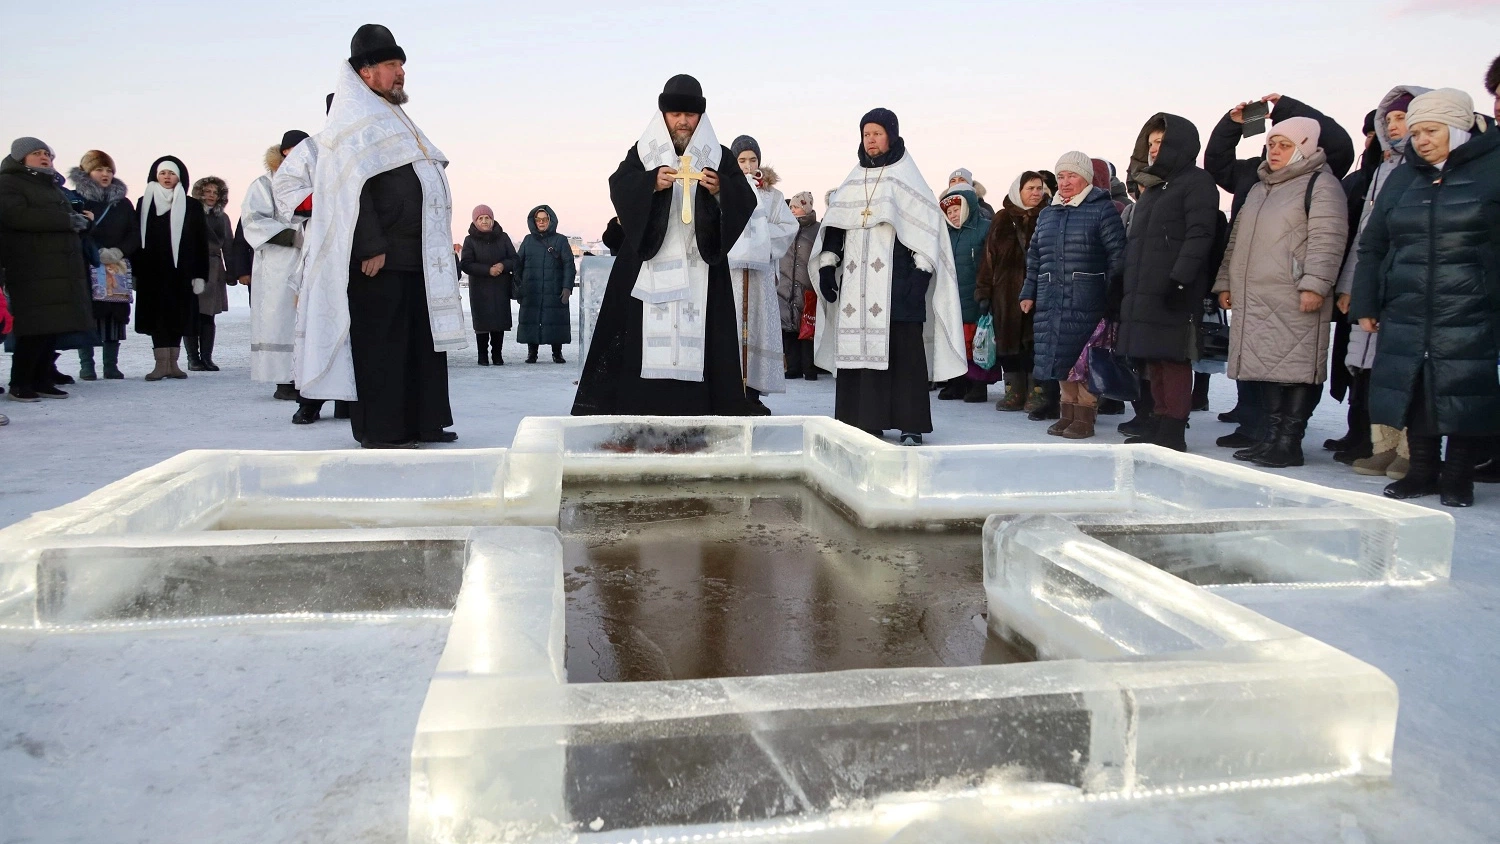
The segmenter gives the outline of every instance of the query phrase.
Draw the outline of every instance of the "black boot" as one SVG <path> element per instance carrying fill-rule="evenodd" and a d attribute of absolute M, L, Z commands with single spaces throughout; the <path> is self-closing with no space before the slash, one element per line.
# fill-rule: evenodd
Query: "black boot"
<path fill-rule="evenodd" d="M 489 338 L 487 333 L 476 333 L 476 340 L 478 348 L 478 354 L 477 365 L 487 367 L 491 365 L 489 355 Z"/>
<path fill-rule="evenodd" d="M 1121 433 L 1125 433 L 1125 429 L 1128 425 L 1133 432 L 1125 439 L 1125 444 L 1156 444 L 1159 431 L 1164 417 L 1149 416 L 1143 419 L 1137 418 L 1119 426 Z"/>
<path fill-rule="evenodd" d="M 1474 502 L 1474 480 L 1476 459 L 1481 453 L 1480 438 L 1461 436 L 1448 436 L 1447 451 L 1443 461 L 1439 479 L 1441 502 L 1444 506 L 1458 508 L 1472 507 Z"/>
<path fill-rule="evenodd" d="M 1118 426 L 1117 430 L 1128 437 L 1138 437 L 1150 435 L 1154 430 L 1155 422 L 1153 418 L 1154 412 L 1154 399 L 1149 389 L 1149 382 L 1142 380 L 1141 385 L 1141 397 L 1131 403 L 1135 414 L 1134 418 Z"/>
<path fill-rule="evenodd" d="M 1152 444 L 1183 453 L 1187 451 L 1185 439 L 1185 431 L 1187 427 L 1187 420 L 1181 420 L 1165 416 L 1157 417 L 1157 423 Z"/>
<path fill-rule="evenodd" d="M 273 399 L 280 400 L 294 401 L 298 399 L 298 394 L 293 384 L 289 383 L 279 384 L 273 394 Z"/>
<path fill-rule="evenodd" d="M 199 338 L 195 335 L 187 335 L 183 337 L 183 346 L 185 350 L 188 364 L 188 371 L 194 371 L 196 372 L 207 371 L 202 362 L 199 345 Z"/>
<path fill-rule="evenodd" d="M 200 329 L 199 344 L 199 355 L 201 364 L 205 371 L 220 371 L 219 367 L 214 363 L 212 356 L 216 339 L 216 323 L 208 322 Z"/>
<path fill-rule="evenodd" d="M 940 400 L 958 400 L 963 398 L 967 388 L 967 379 L 963 376 L 959 376 L 945 382 L 938 394 L 937 398 Z"/>
<path fill-rule="evenodd" d="M 1211 376 L 1209 373 L 1195 372 L 1191 401 L 1191 410 L 1197 412 L 1209 411 L 1209 389 Z"/>
<path fill-rule="evenodd" d="M 298 409 L 292 417 L 292 423 L 298 425 L 308 425 L 317 422 L 320 418 L 324 401 L 312 399 L 298 399 Z"/>
<path fill-rule="evenodd" d="M 1354 370 L 1349 386 L 1347 398 L 1348 405 L 1347 414 L 1348 432 L 1341 438 L 1325 440 L 1323 447 L 1335 452 L 1335 460 L 1350 466 L 1356 460 L 1371 456 L 1373 447 L 1371 439 L 1368 398 L 1370 370 Z"/>
<path fill-rule="evenodd" d="M 1419 436 L 1408 430 L 1407 437 L 1410 456 L 1410 469 L 1405 477 L 1384 487 L 1384 496 L 1402 500 L 1427 496 L 1439 492 L 1441 436 Z"/>
<path fill-rule="evenodd" d="M 350 417 L 350 402 L 336 399 L 334 407 L 334 418 L 340 420 L 348 420 Z"/>
<path fill-rule="evenodd" d="M 552 359 L 554 363 L 561 364 L 567 363 L 562 354 L 562 348 L 561 344 L 552 344 Z"/>
<path fill-rule="evenodd" d="M 973 380 L 968 380 L 966 391 L 963 397 L 964 403 L 982 403 L 987 401 L 987 386 L 983 381 Z"/>
<path fill-rule="evenodd" d="M 492 361 L 493 365 L 498 366 L 504 365 L 502 350 L 503 341 L 505 332 L 491 332 L 489 336 L 492 350 Z"/>
<path fill-rule="evenodd" d="M 1308 422 L 1320 397 L 1321 385 L 1313 384 L 1295 384 L 1283 386 L 1281 392 L 1280 420 L 1276 427 L 1276 433 L 1271 442 L 1271 447 L 1251 460 L 1257 465 L 1269 468 L 1299 467 L 1304 465 L 1302 442 Z"/>
<path fill-rule="evenodd" d="M 532 364 L 536 363 L 539 345 L 537 344 L 528 344 L 528 356 L 525 360 L 525 363 Z"/>
<path fill-rule="evenodd" d="M 1097 406 L 1097 415 L 1123 415 L 1125 408 L 1125 402 L 1114 399 L 1104 398 L 1101 397 L 1098 401 Z"/>
<path fill-rule="evenodd" d="M 1253 461 L 1271 448 L 1282 424 L 1281 416 L 1284 390 L 1283 385 L 1270 382 L 1256 382 L 1253 387 L 1258 390 L 1258 400 L 1266 414 L 1266 419 L 1264 432 L 1257 443 L 1233 453 L 1234 460 Z M 1220 438 L 1221 441 L 1228 438 Z"/>

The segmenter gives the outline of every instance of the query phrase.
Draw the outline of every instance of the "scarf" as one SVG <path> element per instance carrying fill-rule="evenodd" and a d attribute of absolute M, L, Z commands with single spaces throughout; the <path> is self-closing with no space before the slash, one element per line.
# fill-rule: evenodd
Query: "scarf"
<path fill-rule="evenodd" d="M 1025 212 L 1032 209 L 1027 209 L 1023 202 L 1021 195 L 1021 191 L 1024 186 L 1021 176 L 1017 176 L 1011 185 L 1006 197 L 1016 209 L 1021 212 Z M 1043 183 L 1043 200 L 1039 205 L 1045 204 L 1053 196 Z"/>
<path fill-rule="evenodd" d="M 170 193 L 157 182 L 153 181 L 147 184 L 146 191 L 141 204 L 140 221 L 141 242 L 142 248 L 146 245 L 147 229 L 153 205 L 158 216 L 170 213 L 169 222 L 173 264 L 175 268 L 178 263 L 181 239 L 187 204 L 184 190 L 180 182 Z"/>
<path fill-rule="evenodd" d="M 1052 205 L 1066 205 L 1076 208 L 1081 206 L 1088 197 L 1093 188 L 1091 187 L 1081 191 L 1070 200 L 1065 200 L 1060 193 L 1053 198 Z"/>

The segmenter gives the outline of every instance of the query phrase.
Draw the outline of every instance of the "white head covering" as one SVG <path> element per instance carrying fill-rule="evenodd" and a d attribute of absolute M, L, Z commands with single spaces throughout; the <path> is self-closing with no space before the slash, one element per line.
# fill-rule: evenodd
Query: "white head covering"
<path fill-rule="evenodd" d="M 1467 131 L 1475 125 L 1475 119 L 1472 98 L 1465 92 L 1450 87 L 1427 92 L 1413 99 L 1407 111 L 1407 123 L 1408 127 L 1424 122 L 1438 122 L 1455 129 Z"/>
<path fill-rule="evenodd" d="M 170 161 L 162 161 L 157 168 L 157 173 L 167 169 L 179 177 L 179 182 L 170 192 L 157 181 L 148 181 L 140 210 L 141 219 L 140 232 L 142 248 L 146 246 L 147 228 L 153 207 L 157 216 L 170 213 L 169 225 L 173 264 L 178 265 L 180 246 L 187 205 L 185 191 L 180 179 L 181 173 L 176 164 Z"/>
<path fill-rule="evenodd" d="M 1014 206 L 1019 209 L 1025 210 L 1026 208 L 1021 195 L 1022 188 L 1024 187 L 1023 176 L 1017 176 L 1011 185 L 1007 195 L 1007 197 Z M 1044 179 L 1037 178 L 1043 182 L 1043 189 L 1044 195 L 1042 203 L 1045 203 L 1047 198 L 1050 194 L 1047 188 Z"/>

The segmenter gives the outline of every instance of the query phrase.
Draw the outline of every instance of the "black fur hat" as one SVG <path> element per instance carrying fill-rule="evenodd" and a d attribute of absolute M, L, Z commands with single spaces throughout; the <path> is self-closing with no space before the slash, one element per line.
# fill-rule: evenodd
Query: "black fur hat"
<path fill-rule="evenodd" d="M 365 24 L 357 30 L 351 41 L 349 64 L 357 71 L 363 68 L 396 59 L 406 62 L 406 53 L 396 42 L 389 28 L 376 24 Z"/>
<path fill-rule="evenodd" d="M 691 75 L 681 74 L 673 77 L 667 81 L 658 100 L 659 110 L 664 113 L 671 112 L 683 112 L 701 114 L 706 113 L 706 102 L 700 83 Z"/>

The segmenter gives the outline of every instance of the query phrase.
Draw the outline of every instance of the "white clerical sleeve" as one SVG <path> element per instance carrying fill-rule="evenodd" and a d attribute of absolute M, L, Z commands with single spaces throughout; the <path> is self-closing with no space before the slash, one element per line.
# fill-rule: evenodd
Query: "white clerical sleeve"
<path fill-rule="evenodd" d="M 255 180 L 247 191 L 241 207 L 240 220 L 244 237 L 251 249 L 258 250 L 271 239 L 287 229 L 298 227 L 282 219 L 278 214 L 272 190 L 272 181 L 269 177 Z"/>
<path fill-rule="evenodd" d="M 291 219 L 295 211 L 313 192 L 313 179 L 316 168 L 318 143 L 315 139 L 307 139 L 297 145 L 287 157 L 274 176 L 272 190 L 277 211 L 284 219 Z"/>

